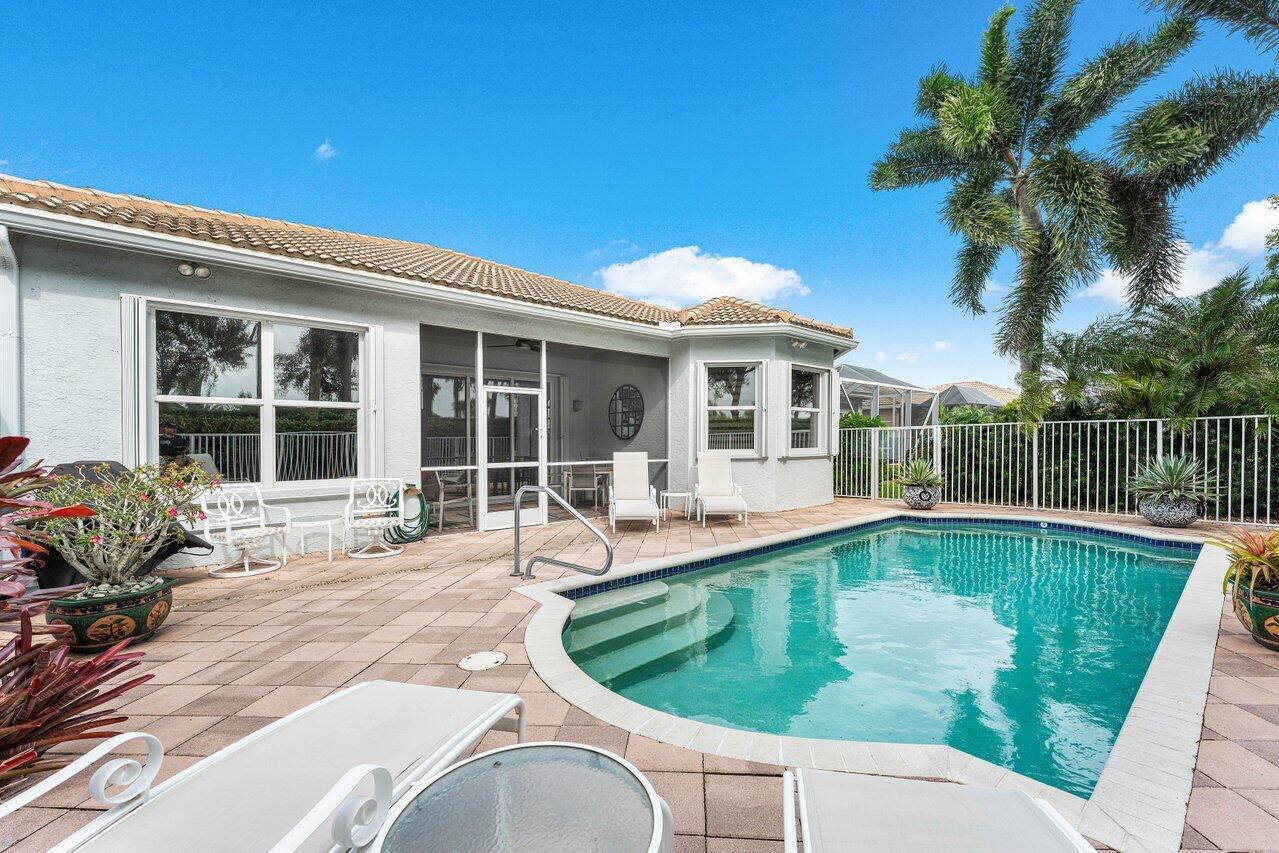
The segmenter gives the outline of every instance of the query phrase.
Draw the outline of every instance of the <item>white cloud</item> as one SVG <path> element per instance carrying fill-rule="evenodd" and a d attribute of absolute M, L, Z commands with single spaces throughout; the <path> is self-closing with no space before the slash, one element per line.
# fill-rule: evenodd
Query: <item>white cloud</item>
<path fill-rule="evenodd" d="M 1009 286 L 989 279 L 983 284 L 983 292 L 987 294 L 998 294 L 1003 293 L 1009 290 Z"/>
<path fill-rule="evenodd" d="M 724 257 L 704 252 L 696 245 L 665 250 L 633 261 L 612 264 L 596 271 L 606 290 L 670 306 L 686 306 L 700 303 L 715 296 L 730 295 L 753 301 L 763 302 L 793 295 L 807 295 L 809 291 L 796 271 L 738 257 Z"/>
<path fill-rule="evenodd" d="M 338 156 L 339 152 L 337 148 L 332 144 L 330 139 L 325 139 L 314 151 L 315 158 L 322 161 L 330 160 Z"/>
<path fill-rule="evenodd" d="M 912 363 L 917 362 L 919 358 L 919 352 L 912 350 L 899 353 L 896 357 L 896 360 L 903 362 Z"/>
<path fill-rule="evenodd" d="M 933 342 L 932 349 L 935 351 L 947 352 L 953 350 L 953 343 L 945 340 L 938 340 Z"/>
<path fill-rule="evenodd" d="M 1173 291 L 1176 296 L 1191 296 L 1204 292 L 1263 253 L 1267 234 L 1279 227 L 1279 210 L 1266 200 L 1248 202 L 1223 233 L 1219 241 L 1210 241 L 1197 248 L 1183 242 L 1185 256 L 1180 281 Z M 1120 304 L 1127 302 L 1127 279 L 1115 269 L 1105 269 L 1097 280 L 1082 292 L 1082 296 L 1102 298 Z"/>
<path fill-rule="evenodd" d="M 1267 234 L 1279 229 L 1279 208 L 1266 199 L 1246 203 L 1241 211 L 1224 231 L 1218 246 L 1251 257 L 1259 255 L 1265 250 Z"/>
<path fill-rule="evenodd" d="M 876 351 L 873 357 L 874 361 L 881 364 L 886 362 L 888 358 L 885 352 L 881 351 Z"/>

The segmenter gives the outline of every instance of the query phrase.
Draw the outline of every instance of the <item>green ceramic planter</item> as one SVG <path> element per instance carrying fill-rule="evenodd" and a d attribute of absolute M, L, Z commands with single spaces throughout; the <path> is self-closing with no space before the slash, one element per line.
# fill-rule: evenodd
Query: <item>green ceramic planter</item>
<path fill-rule="evenodd" d="M 1279 590 L 1252 590 L 1243 585 L 1235 585 L 1232 595 L 1235 614 L 1257 643 L 1267 648 L 1279 651 Z"/>
<path fill-rule="evenodd" d="M 166 619 L 172 607 L 172 587 L 176 584 L 176 580 L 164 580 L 162 583 L 141 593 L 127 593 L 107 597 L 82 599 L 70 598 L 52 600 L 45 618 L 52 623 L 62 623 L 71 626 L 74 636 L 72 650 L 78 652 L 99 652 L 127 638 L 132 638 L 135 644 L 149 639 Z"/>

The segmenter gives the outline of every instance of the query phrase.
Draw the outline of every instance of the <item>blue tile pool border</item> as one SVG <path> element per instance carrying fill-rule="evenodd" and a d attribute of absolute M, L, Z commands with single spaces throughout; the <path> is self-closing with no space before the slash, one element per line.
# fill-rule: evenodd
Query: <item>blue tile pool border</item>
<path fill-rule="evenodd" d="M 944 517 L 903 514 L 873 521 L 855 522 L 843 527 L 725 554 L 559 591 L 560 596 L 576 601 L 589 596 L 760 556 L 777 551 L 857 532 L 869 532 L 886 527 L 908 524 L 927 526 L 987 526 L 1024 528 L 1042 531 L 1082 534 L 1126 543 L 1185 552 L 1189 555 L 1198 554 L 1203 543 L 1185 540 L 1162 539 L 1091 526 L 1033 519 L 988 518 L 979 516 Z"/>

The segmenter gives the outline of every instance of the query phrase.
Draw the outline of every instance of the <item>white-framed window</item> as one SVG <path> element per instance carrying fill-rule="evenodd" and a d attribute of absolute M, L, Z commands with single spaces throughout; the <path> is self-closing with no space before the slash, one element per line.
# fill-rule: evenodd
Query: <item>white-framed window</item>
<path fill-rule="evenodd" d="M 830 370 L 791 364 L 789 374 L 789 416 L 788 420 L 789 452 L 791 456 L 826 455 L 827 442 L 829 393 L 827 386 Z"/>
<path fill-rule="evenodd" d="M 369 338 L 373 327 L 199 305 L 146 301 L 146 366 L 143 398 L 146 406 L 144 456 L 150 461 L 183 456 L 193 458 L 225 482 L 253 482 L 265 488 L 315 486 L 367 475 L 369 454 Z"/>
<path fill-rule="evenodd" d="M 701 449 L 720 450 L 743 456 L 764 456 L 764 430 L 765 412 L 764 399 L 765 363 L 761 361 L 704 363 L 702 373 Z"/>

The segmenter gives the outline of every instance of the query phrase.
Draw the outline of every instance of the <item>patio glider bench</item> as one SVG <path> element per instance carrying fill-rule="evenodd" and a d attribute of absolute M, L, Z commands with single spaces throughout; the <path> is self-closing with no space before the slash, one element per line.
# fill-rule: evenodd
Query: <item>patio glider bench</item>
<path fill-rule="evenodd" d="M 783 832 L 785 853 L 797 853 L 799 847 L 795 828 L 797 795 L 804 853 L 839 851 L 875 851 L 879 853 L 910 851 L 946 851 L 950 853 L 994 853 L 1011 850 L 1071 853 L 1094 853 L 1094 848 L 1051 805 L 1022 791 L 808 769 L 783 774 Z"/>
<path fill-rule="evenodd" d="M 344 689 L 264 727 L 151 788 L 162 761 L 162 748 L 155 736 L 136 732 L 109 739 L 50 777 L 0 806 L 0 820 L 83 770 L 124 742 L 140 738 L 149 749 L 145 762 L 123 757 L 104 762 L 90 780 L 89 792 L 109 809 L 52 849 L 59 851 L 267 851 L 328 851 L 363 847 L 374 838 L 392 805 L 417 782 L 452 765 L 492 729 L 514 731 L 524 741 L 524 706 L 519 696 L 372 680 Z"/>

